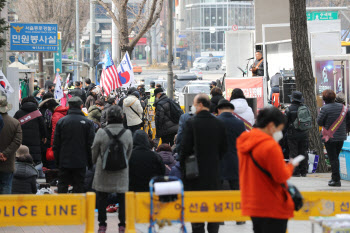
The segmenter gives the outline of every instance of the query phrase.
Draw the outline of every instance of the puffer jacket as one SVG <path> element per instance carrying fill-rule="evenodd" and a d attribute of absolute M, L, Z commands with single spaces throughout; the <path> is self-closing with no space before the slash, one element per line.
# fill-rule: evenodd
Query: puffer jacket
<path fill-rule="evenodd" d="M 42 139 L 47 137 L 44 123 L 44 119 L 41 115 L 41 117 L 36 118 L 22 125 L 21 126 L 23 135 L 22 140 L 22 144 L 28 147 L 35 163 L 39 163 L 41 160 L 41 141 Z M 27 102 L 22 105 L 22 107 L 15 113 L 14 118 L 19 119 L 28 114 L 37 110 L 39 110 L 38 109 L 36 104 L 31 102 Z"/>
<path fill-rule="evenodd" d="M 337 103 L 331 103 L 327 104 L 322 107 L 317 119 L 317 122 L 319 126 L 324 127 L 328 130 L 332 125 L 338 118 L 339 117 L 343 107 L 343 104 Z M 350 117 L 349 114 L 349 110 L 346 117 L 346 118 L 342 123 L 335 133 L 334 132 L 333 138 L 330 138 L 329 142 L 342 141 L 347 140 L 346 127 L 347 122 Z"/>
<path fill-rule="evenodd" d="M 95 105 L 91 106 L 88 110 L 88 119 L 91 120 L 96 123 L 99 123 L 101 118 L 101 114 L 102 110 L 100 109 Z"/>
<path fill-rule="evenodd" d="M 69 108 L 67 107 L 58 106 L 54 111 L 54 112 L 52 116 L 52 125 L 51 142 L 51 146 L 53 145 L 54 133 L 56 126 L 57 122 L 62 118 L 67 115 Z"/>
<path fill-rule="evenodd" d="M 112 105 L 108 103 L 104 106 L 104 108 L 101 114 L 101 118 L 100 120 L 101 126 L 102 128 L 106 127 L 107 123 L 107 114 L 108 110 Z"/>
<path fill-rule="evenodd" d="M 165 171 L 165 175 L 168 176 L 172 167 L 174 166 L 176 162 L 172 153 L 173 152 L 167 151 L 161 151 L 157 153 L 161 156 L 162 160 L 166 167 Z"/>
<path fill-rule="evenodd" d="M 171 113 L 170 110 L 170 106 L 169 99 L 167 95 L 163 94 L 157 101 L 156 99 L 154 106 L 156 107 L 156 111 L 155 120 L 157 137 L 164 137 L 164 136 L 173 134 L 177 133 L 179 125 L 171 121 L 170 117 L 169 117 Z"/>
<path fill-rule="evenodd" d="M 127 121 L 127 126 L 133 126 L 141 124 L 142 122 L 141 117 L 142 119 L 143 109 L 140 102 L 140 101 L 137 97 L 133 95 L 129 95 L 123 102 L 123 111 L 126 115 Z M 137 113 L 137 114 L 135 113 L 136 111 Z"/>
<path fill-rule="evenodd" d="M 247 121 L 252 125 L 254 125 L 255 121 L 254 114 L 251 108 L 248 104 L 246 100 L 247 99 L 240 98 L 238 99 L 231 100 L 231 102 L 234 106 L 235 108 L 234 112 Z"/>
<path fill-rule="evenodd" d="M 37 191 L 36 180 L 38 176 L 38 172 L 32 164 L 24 162 L 15 162 L 15 170 L 13 178 L 12 187 L 12 194 L 36 194 Z"/>
<path fill-rule="evenodd" d="M 76 96 L 80 97 L 83 102 L 84 105 L 86 101 L 86 95 L 85 91 L 79 88 L 74 88 L 74 89 L 69 91 L 69 93 L 72 97 Z"/>

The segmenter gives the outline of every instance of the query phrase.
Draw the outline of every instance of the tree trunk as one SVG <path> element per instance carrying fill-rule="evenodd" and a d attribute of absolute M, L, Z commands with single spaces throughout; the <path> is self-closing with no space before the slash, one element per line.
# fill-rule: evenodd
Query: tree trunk
<path fill-rule="evenodd" d="M 306 4 L 305 0 L 289 0 L 290 8 L 290 25 L 292 45 L 293 55 L 294 69 L 296 80 L 296 89 L 301 91 L 305 99 L 305 104 L 309 107 L 313 121 L 313 126 L 309 133 L 310 149 L 317 151 L 317 153 L 320 157 L 318 165 L 318 172 L 326 172 L 327 168 L 323 151 L 323 146 L 319 131 L 319 127 L 316 121 L 317 117 L 317 108 L 315 88 L 315 80 L 312 69 L 311 56 L 309 48 L 306 13 Z"/>

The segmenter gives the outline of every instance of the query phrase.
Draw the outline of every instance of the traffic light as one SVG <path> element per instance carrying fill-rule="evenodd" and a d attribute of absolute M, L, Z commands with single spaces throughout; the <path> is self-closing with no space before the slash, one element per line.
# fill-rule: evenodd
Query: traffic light
<path fill-rule="evenodd" d="M 93 61 L 90 61 L 91 64 L 89 64 L 93 67 L 96 67 L 100 61 L 100 50 L 99 45 L 95 44 L 93 44 L 93 57 L 94 57 Z"/>

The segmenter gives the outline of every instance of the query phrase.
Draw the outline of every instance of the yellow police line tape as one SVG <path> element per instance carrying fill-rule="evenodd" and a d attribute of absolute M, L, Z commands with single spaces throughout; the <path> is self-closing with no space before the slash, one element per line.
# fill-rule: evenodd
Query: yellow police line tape
<path fill-rule="evenodd" d="M 86 224 L 85 231 L 87 233 L 94 233 L 95 211 L 95 193 L 90 193 L 83 194 L 70 194 L 48 195 L 0 195 L 0 227 L 11 226 L 30 226 L 53 225 L 79 225 Z"/>
<path fill-rule="evenodd" d="M 87 193 L 85 194 L 36 195 L 1 195 L 0 202 L 0 227 L 11 226 L 30 226 L 53 225 L 79 225 L 86 224 L 85 233 L 94 233 L 95 209 L 95 193 Z M 249 220 L 249 218 L 241 215 L 240 191 L 199 191 L 197 192 L 185 192 L 185 204 L 184 209 L 186 222 L 203 222 L 242 221 Z M 308 220 L 310 216 L 333 216 L 336 214 L 350 214 L 350 192 L 332 192 L 328 191 L 318 192 L 302 192 L 305 199 L 303 208 L 295 214 L 294 220 Z M 141 193 L 127 192 L 126 197 L 126 233 L 136 233 L 135 223 L 149 223 L 150 219 L 150 193 Z M 179 220 L 182 206 L 179 198 L 176 202 L 166 203 L 162 203 L 155 201 L 154 218 L 158 219 Z"/>
<path fill-rule="evenodd" d="M 202 222 L 245 221 L 250 219 L 241 214 L 240 191 L 200 191 L 196 192 L 184 192 L 185 199 L 184 214 L 186 222 Z M 302 192 L 304 199 L 304 206 L 300 211 L 296 212 L 293 220 L 309 220 L 309 216 L 333 216 L 336 214 L 350 214 L 350 210 L 349 206 L 350 200 L 350 192 L 334 192 L 326 191 L 318 192 L 314 191 L 312 192 Z M 135 223 L 149 223 L 150 219 L 150 193 L 138 193 L 128 192 L 126 195 L 126 233 L 136 233 Z M 166 203 L 155 202 L 154 209 L 154 219 L 180 220 L 181 202 L 179 198 L 176 202 Z"/>

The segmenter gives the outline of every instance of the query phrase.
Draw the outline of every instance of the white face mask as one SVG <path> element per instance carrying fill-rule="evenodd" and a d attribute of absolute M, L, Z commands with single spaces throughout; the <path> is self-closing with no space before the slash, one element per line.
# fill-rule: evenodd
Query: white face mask
<path fill-rule="evenodd" d="M 283 134 L 282 131 L 278 131 L 274 133 L 273 136 L 274 140 L 277 142 L 278 142 L 283 138 Z"/>
<path fill-rule="evenodd" d="M 193 115 L 196 114 L 197 110 L 195 105 L 192 105 L 191 108 L 191 112 Z"/>

